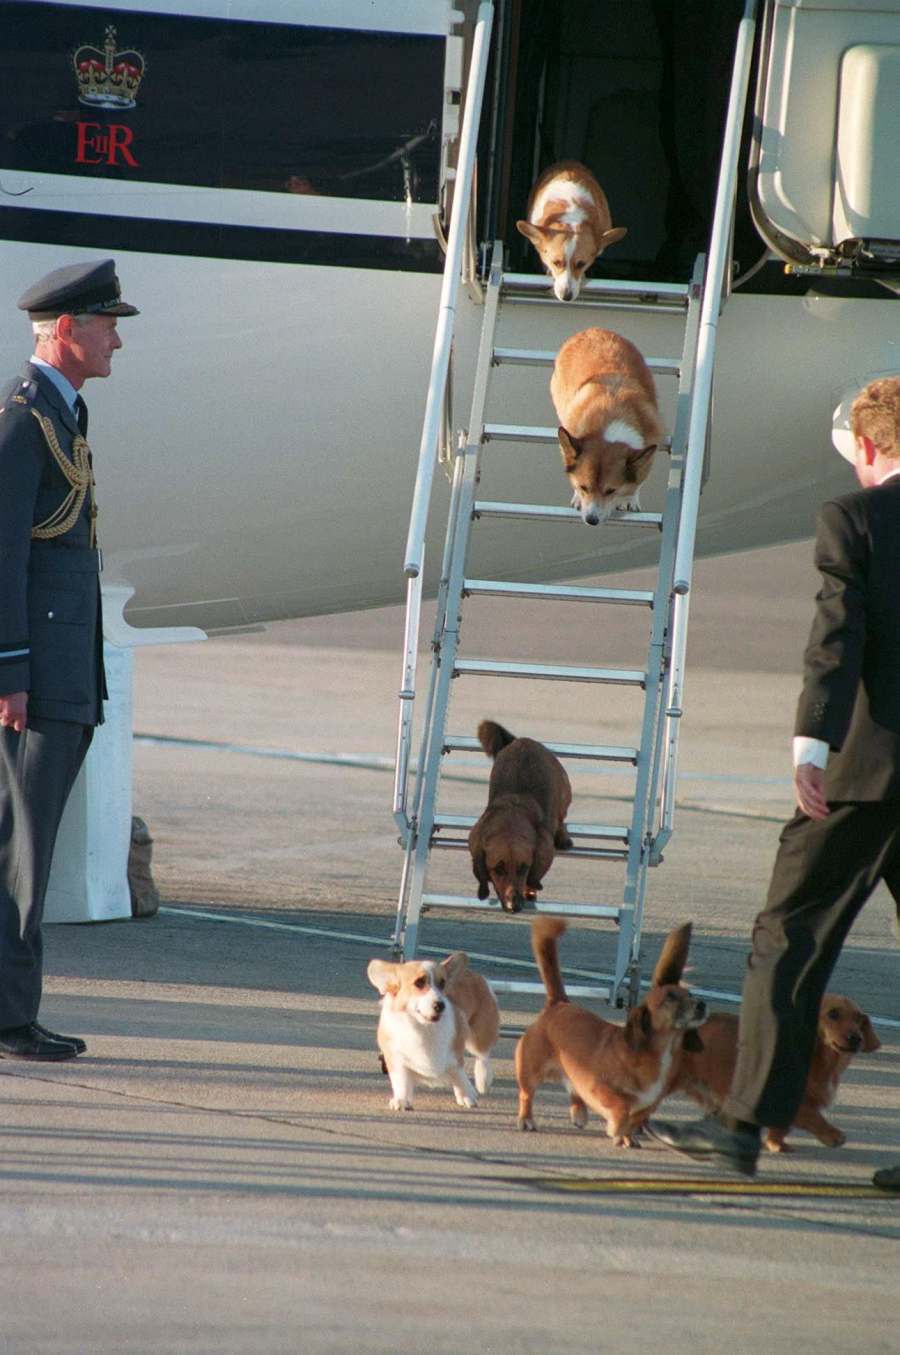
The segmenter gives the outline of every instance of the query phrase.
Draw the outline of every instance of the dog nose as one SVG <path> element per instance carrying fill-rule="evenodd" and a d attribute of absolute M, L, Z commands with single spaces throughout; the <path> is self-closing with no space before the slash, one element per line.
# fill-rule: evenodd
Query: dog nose
<path fill-rule="evenodd" d="M 587 525 L 598 525 L 599 521 L 599 517 L 595 513 L 591 513 L 585 516 L 584 520 Z"/>
<path fill-rule="evenodd" d="M 851 1032 L 847 1038 L 847 1044 L 852 1050 L 857 1051 L 860 1047 L 862 1043 L 862 1038 L 860 1034 L 856 1032 Z"/>
<path fill-rule="evenodd" d="M 445 1002 L 442 1000 L 435 1000 L 433 1004 L 433 1010 L 436 1015 L 440 1015 L 445 1010 Z"/>

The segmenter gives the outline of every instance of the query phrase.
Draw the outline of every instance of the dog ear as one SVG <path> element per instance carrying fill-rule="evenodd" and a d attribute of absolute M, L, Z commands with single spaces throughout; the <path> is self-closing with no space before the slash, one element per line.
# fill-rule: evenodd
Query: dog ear
<path fill-rule="evenodd" d="M 473 872 L 478 883 L 478 900 L 484 900 L 489 896 L 490 888 L 490 883 L 486 865 L 486 857 L 483 849 L 473 850 L 472 858 Z"/>
<path fill-rule="evenodd" d="M 601 237 L 601 250 L 623 239 L 627 234 L 627 228 L 617 227 L 604 231 Z"/>
<path fill-rule="evenodd" d="M 458 977 L 468 968 L 468 955 L 463 951 L 457 951 L 448 956 L 440 965 L 444 972 L 447 981 Z"/>
<path fill-rule="evenodd" d="M 389 993 L 396 993 L 399 988 L 397 973 L 397 965 L 378 959 L 373 959 L 369 964 L 367 970 L 367 976 L 369 980 L 383 996 Z"/>
<path fill-rule="evenodd" d="M 695 1053 L 702 1052 L 705 1047 L 701 1038 L 696 1029 L 690 1028 L 685 1031 L 682 1043 L 682 1047 L 685 1051 Z"/>
<path fill-rule="evenodd" d="M 687 960 L 693 924 L 689 922 L 672 930 L 666 940 L 651 979 L 651 986 L 660 986 L 680 983 Z"/>
<path fill-rule="evenodd" d="M 558 439 L 562 457 L 566 471 L 571 472 L 574 468 L 581 453 L 582 449 L 577 440 L 572 437 L 561 425 L 558 429 Z"/>
<path fill-rule="evenodd" d="M 636 1053 L 641 1052 L 645 1049 L 652 1034 L 652 1020 L 648 1009 L 644 1003 L 631 1010 L 625 1026 L 624 1033 L 626 1044 L 631 1051 Z"/>
<path fill-rule="evenodd" d="M 516 229 L 536 246 L 543 242 L 544 234 L 543 229 L 525 220 L 518 220 L 516 223 Z"/>
<path fill-rule="evenodd" d="M 881 1042 L 878 1038 L 874 1030 L 869 1015 L 862 1013 L 862 1047 L 864 1052 L 873 1052 L 881 1047 Z"/>
<path fill-rule="evenodd" d="M 657 450 L 657 444 L 653 443 L 644 448 L 633 451 L 628 455 L 628 465 L 630 470 L 635 471 L 642 468 L 650 462 Z"/>

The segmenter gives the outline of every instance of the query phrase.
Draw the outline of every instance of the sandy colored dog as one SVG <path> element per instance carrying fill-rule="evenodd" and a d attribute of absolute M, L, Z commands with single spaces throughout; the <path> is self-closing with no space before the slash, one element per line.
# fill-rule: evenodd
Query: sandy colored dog
<path fill-rule="evenodd" d="M 639 509 L 638 489 L 650 472 L 655 451 L 663 435 L 653 377 L 637 347 L 613 331 L 593 328 L 575 333 L 559 348 L 549 388 L 559 423 L 558 436 L 563 463 L 573 489 L 572 504 L 580 510 L 583 521 L 592 526 L 606 520 L 619 499 L 627 509 Z"/>
<path fill-rule="evenodd" d="M 392 1094 L 389 1104 L 392 1110 L 412 1110 L 415 1084 L 450 1081 L 457 1103 L 468 1108 L 477 1106 L 477 1095 L 462 1065 L 465 1049 L 475 1056 L 475 1086 L 480 1093 L 488 1092 L 492 1079 L 490 1053 L 499 1032 L 499 1010 L 487 980 L 468 968 L 468 958 L 464 952 L 455 952 L 441 963 L 429 960 L 392 963 L 375 958 L 368 964 L 367 977 L 382 995 L 377 1041 L 391 1082 Z"/>
<path fill-rule="evenodd" d="M 529 197 L 526 220 L 516 221 L 517 229 L 533 244 L 553 281 L 553 290 L 559 300 L 568 301 L 576 299 L 586 272 L 606 247 L 627 235 L 627 228 L 613 228 L 607 198 L 593 174 L 584 165 L 574 161 L 563 161 L 550 166 L 537 180 Z"/>
<path fill-rule="evenodd" d="M 826 1120 L 822 1112 L 833 1103 L 841 1077 L 856 1053 L 874 1051 L 881 1047 L 868 1016 L 847 997 L 826 992 L 821 1004 L 815 1049 L 802 1101 L 792 1125 L 785 1127 L 769 1127 L 764 1145 L 772 1152 L 791 1151 L 784 1138 L 793 1126 L 806 1130 L 827 1147 L 837 1147 L 846 1143 L 846 1134 Z M 739 1017 L 732 1013 L 713 1013 L 698 1031 L 703 1049 L 685 1052 L 672 1091 L 683 1091 L 708 1111 L 718 1111 L 728 1094 L 737 1060 Z"/>
<path fill-rule="evenodd" d="M 557 953 L 557 939 L 566 929 L 561 919 L 541 918 L 532 923 L 532 947 L 547 993 L 547 1003 L 537 1020 L 525 1031 L 516 1048 L 515 1067 L 519 1090 L 518 1124 L 521 1130 L 534 1130 L 533 1100 L 536 1089 L 546 1081 L 564 1081 L 570 1092 L 570 1117 L 577 1128 L 585 1126 L 589 1107 L 605 1119 L 607 1135 L 619 1146 L 638 1147 L 634 1135 L 669 1090 L 676 1076 L 683 1050 L 699 1043 L 696 1029 L 705 1017 L 705 1003 L 694 998 L 680 983 L 687 957 L 691 933 L 691 923 L 671 931 L 656 966 L 646 999 L 631 1011 L 623 1028 L 569 1002 L 563 985 Z"/>
<path fill-rule="evenodd" d="M 553 861 L 556 849 L 565 850 L 573 846 L 564 821 L 572 799 L 569 778 L 558 758 L 540 742 L 529 738 L 516 737 L 494 721 L 481 721 L 476 732 L 486 754 L 494 760 L 489 785 L 488 805 L 468 835 L 479 900 L 487 898 L 492 883 L 502 908 L 508 912 L 520 912 L 524 901 L 534 899 Z"/>

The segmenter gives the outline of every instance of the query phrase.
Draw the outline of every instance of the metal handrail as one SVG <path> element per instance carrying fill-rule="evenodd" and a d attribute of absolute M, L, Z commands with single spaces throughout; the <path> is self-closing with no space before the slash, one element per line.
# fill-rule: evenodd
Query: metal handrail
<path fill-rule="evenodd" d="M 748 92 L 756 26 L 756 0 L 748 0 L 739 25 L 722 152 L 698 336 L 696 373 L 687 441 L 682 506 L 673 579 L 673 598 L 671 620 L 671 653 L 665 704 L 667 719 L 667 745 L 660 809 L 660 836 L 670 835 L 674 816 L 677 767 L 676 746 L 670 723 L 680 718 L 682 711 L 688 611 L 710 410 L 718 323 L 730 258 L 731 223 L 733 215 L 742 130 Z"/>
<path fill-rule="evenodd" d="M 420 444 L 416 482 L 407 541 L 404 570 L 408 578 L 418 577 L 422 572 L 425 534 L 434 471 L 443 397 L 450 357 L 477 143 L 477 137 L 488 61 L 493 4 L 480 3 L 474 34 L 456 174 L 454 196 L 426 407 Z"/>
<path fill-rule="evenodd" d="M 394 783 L 393 816 L 402 833 L 408 832 L 407 791 L 416 684 L 416 671 L 423 579 L 426 527 L 446 401 L 457 302 L 467 241 L 478 134 L 488 62 L 494 5 L 486 0 L 479 5 L 474 31 L 456 171 L 453 200 L 427 399 L 419 450 L 418 465 L 406 547 L 404 571 L 408 579 L 403 663 Z"/>

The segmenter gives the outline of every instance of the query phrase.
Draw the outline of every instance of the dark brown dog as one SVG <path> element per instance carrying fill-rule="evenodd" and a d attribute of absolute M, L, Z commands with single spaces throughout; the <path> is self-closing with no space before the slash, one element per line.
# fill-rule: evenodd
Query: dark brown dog
<path fill-rule="evenodd" d="M 578 1129 L 585 1126 L 589 1107 L 605 1118 L 607 1133 L 618 1146 L 637 1147 L 634 1135 L 672 1086 L 685 1049 L 699 1045 L 697 1028 L 705 1017 L 705 1005 L 679 983 L 686 963 L 692 927 L 689 923 L 670 932 L 656 966 L 646 999 L 631 1011 L 624 1026 L 616 1025 L 567 1000 L 557 956 L 557 939 L 566 930 L 562 920 L 548 917 L 532 922 L 532 947 L 547 993 L 547 1003 L 537 1020 L 525 1031 L 516 1048 L 515 1067 L 519 1090 L 518 1124 L 521 1130 L 534 1130 L 533 1099 L 537 1088 L 545 1081 L 564 1081 L 570 1089 L 570 1117 Z"/>
<path fill-rule="evenodd" d="M 836 1147 L 846 1143 L 846 1134 L 827 1121 L 822 1113 L 834 1100 L 840 1079 L 855 1054 L 874 1051 L 881 1047 L 868 1016 L 848 998 L 827 992 L 821 1004 L 815 1049 L 802 1101 L 792 1125 L 785 1127 L 769 1127 L 764 1145 L 772 1152 L 790 1151 L 784 1140 L 791 1127 L 799 1127 L 814 1135 L 825 1146 Z M 728 1094 L 737 1059 L 739 1017 L 732 1013 L 713 1013 L 698 1032 L 703 1049 L 684 1054 L 672 1091 L 682 1091 L 709 1111 L 718 1111 Z"/>
<path fill-rule="evenodd" d="M 541 743 L 526 737 L 518 738 L 494 721 L 482 721 L 476 733 L 487 755 L 494 759 L 487 807 L 469 833 L 469 844 L 480 900 L 488 897 L 491 882 L 504 911 L 519 912 L 525 900 L 533 900 L 554 858 L 556 848 L 563 851 L 573 846 L 564 821 L 571 802 L 571 785 L 560 760 Z"/>

